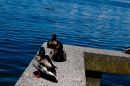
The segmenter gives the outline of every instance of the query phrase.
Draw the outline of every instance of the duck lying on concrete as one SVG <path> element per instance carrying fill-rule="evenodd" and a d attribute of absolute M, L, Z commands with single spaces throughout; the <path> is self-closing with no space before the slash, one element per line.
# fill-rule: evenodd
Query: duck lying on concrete
<path fill-rule="evenodd" d="M 56 39 L 56 34 L 53 34 L 52 37 L 52 39 L 47 42 L 47 48 L 55 49 L 57 47 L 58 43 L 58 41 Z"/>
<path fill-rule="evenodd" d="M 124 52 L 127 54 L 130 54 L 130 45 L 129 47 L 125 48 Z"/>
<path fill-rule="evenodd" d="M 45 55 L 45 52 L 44 47 L 41 47 L 39 51 L 38 55 L 36 55 L 33 61 L 33 65 L 38 71 L 38 75 L 34 76 L 37 78 L 41 77 L 40 76 L 41 71 L 42 72 L 48 74 L 49 75 L 56 76 L 56 72 L 55 68 L 58 68 L 55 66 L 54 65 L 52 62 L 52 61 L 48 55 Z"/>
<path fill-rule="evenodd" d="M 62 62 L 62 61 L 66 61 L 67 55 L 66 57 L 66 53 L 63 49 L 63 44 L 61 43 L 59 43 L 57 47 L 55 49 L 51 50 L 50 54 L 50 58 L 51 56 L 52 60 Z"/>

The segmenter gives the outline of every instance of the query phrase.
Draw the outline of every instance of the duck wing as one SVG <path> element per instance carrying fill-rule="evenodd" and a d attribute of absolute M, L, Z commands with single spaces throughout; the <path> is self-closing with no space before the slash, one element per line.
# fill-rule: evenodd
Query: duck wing
<path fill-rule="evenodd" d="M 41 63 L 37 62 L 34 58 L 33 62 L 33 66 L 38 70 L 39 70 L 44 73 L 49 75 L 56 76 L 56 72 L 55 68 L 50 67 L 50 68 L 45 66 L 44 64 L 40 62 Z M 48 66 L 48 65 L 47 64 L 47 66 Z"/>
<path fill-rule="evenodd" d="M 48 55 L 45 55 L 45 59 L 53 66 L 51 67 L 57 68 L 53 63 L 51 59 Z"/>

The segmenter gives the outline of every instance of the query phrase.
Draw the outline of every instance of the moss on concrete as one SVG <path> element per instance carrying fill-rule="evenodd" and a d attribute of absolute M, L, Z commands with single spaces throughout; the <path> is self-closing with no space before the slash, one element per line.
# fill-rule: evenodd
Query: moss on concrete
<path fill-rule="evenodd" d="M 112 73 L 121 74 L 130 75 L 130 62 L 128 58 L 126 58 L 120 57 L 122 58 L 112 56 L 104 55 L 95 54 L 87 53 L 86 53 L 84 54 L 85 58 L 84 57 L 85 65 L 85 69 L 87 70 L 91 70 L 103 72 L 108 72 Z"/>
<path fill-rule="evenodd" d="M 85 66 L 85 70 L 97 71 L 104 72 L 114 73 L 119 74 L 130 75 L 130 59 L 124 57 L 120 57 L 108 55 L 100 54 L 88 53 L 84 53 L 84 60 Z M 86 75 L 86 86 L 100 86 L 101 77 L 99 80 L 99 78 L 87 77 Z"/>
<path fill-rule="evenodd" d="M 86 86 L 100 86 L 100 79 L 94 78 L 88 78 L 87 76 L 86 81 Z"/>

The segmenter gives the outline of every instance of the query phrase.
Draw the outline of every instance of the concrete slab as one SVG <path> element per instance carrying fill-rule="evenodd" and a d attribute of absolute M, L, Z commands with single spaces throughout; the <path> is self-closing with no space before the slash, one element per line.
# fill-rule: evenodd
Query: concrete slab
<path fill-rule="evenodd" d="M 78 48 L 74 46 L 68 45 L 63 45 L 67 55 L 67 61 L 63 62 L 54 62 L 54 63 L 58 68 L 57 70 L 56 68 L 57 74 L 57 75 L 54 79 L 54 77 L 47 76 L 45 75 L 44 74 L 42 78 L 33 78 L 34 74 L 32 73 L 36 71 L 36 70 L 32 65 L 32 60 L 31 62 L 27 68 L 19 79 L 15 85 L 16 86 L 86 86 L 86 81 L 84 65 L 83 50 L 85 50 L 79 47 Z M 43 44 L 43 45 L 45 48 L 47 56 L 50 53 L 51 49 L 48 49 L 46 45 L 46 43 Z"/>
<path fill-rule="evenodd" d="M 85 61 L 86 70 L 99 71 L 98 69 L 103 66 L 103 62 L 107 64 L 108 62 L 111 63 L 120 63 L 118 64 L 122 66 L 117 66 L 115 68 L 114 66 L 110 64 L 109 64 L 101 69 L 106 68 L 109 69 L 114 67 L 114 69 L 106 71 L 105 72 L 111 72 L 116 70 L 117 69 L 121 69 L 126 68 L 124 69 L 130 70 L 129 66 L 130 56 L 129 54 L 122 53 L 124 52 L 110 50 L 98 49 L 86 47 L 82 47 L 76 46 L 67 45 L 63 44 L 65 52 L 66 50 L 67 57 L 67 61 L 63 62 L 54 62 L 54 63 L 58 68 L 57 70 L 56 68 L 57 74 L 56 78 L 44 75 L 43 74 L 42 78 L 38 78 L 38 79 L 32 77 L 34 76 L 33 72 L 37 71 L 36 70 L 32 65 L 32 61 L 29 65 L 20 78 L 15 85 L 16 86 L 87 86 L 85 85 L 92 86 L 100 86 L 100 79 L 95 80 L 95 78 L 89 78 L 93 80 L 88 80 L 88 77 L 85 77 L 85 74 L 84 59 Z M 41 46 L 44 46 L 46 51 L 47 56 L 50 52 L 52 50 L 47 48 L 47 44 L 46 42 Z M 116 59 L 113 61 L 109 62 L 109 59 Z M 97 85 L 92 84 L 95 83 L 92 81 L 97 81 L 95 82 L 99 84 Z M 105 71 L 101 70 L 100 69 L 100 72 L 104 72 Z M 122 63 L 118 62 L 120 59 Z M 122 74 L 126 74 L 127 73 L 123 73 L 119 72 Z M 100 62 L 100 58 L 101 60 L 101 64 L 99 64 Z M 87 62 L 86 63 L 86 58 L 87 60 Z M 86 65 L 88 64 L 88 66 L 87 67 Z M 125 71 L 128 73 L 130 72 Z M 90 59 L 87 59 L 89 58 L 90 56 Z M 116 72 L 115 72 L 113 73 L 118 73 Z M 98 64 L 95 63 L 97 62 Z M 87 79 L 87 84 L 86 82 Z M 125 65 L 123 66 L 121 65 Z"/>

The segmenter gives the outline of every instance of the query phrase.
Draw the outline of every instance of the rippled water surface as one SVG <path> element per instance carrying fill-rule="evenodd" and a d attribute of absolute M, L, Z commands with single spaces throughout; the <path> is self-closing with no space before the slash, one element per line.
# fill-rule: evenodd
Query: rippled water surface
<path fill-rule="evenodd" d="M 65 44 L 80 46 L 112 50 L 123 51 L 124 48 L 130 45 L 130 0 L 0 0 L 0 56 L 0 86 L 13 86 L 19 78 L 34 56 L 42 44 L 50 39 L 52 34 L 55 33 L 58 35 L 58 40 Z M 103 78 L 105 86 L 129 86 L 130 82 L 130 77 L 114 75 L 104 74 Z M 110 77 L 115 78 L 114 81 L 109 81 Z M 122 83 L 117 83 L 122 80 Z M 114 83 L 109 85 L 109 82 Z"/>

